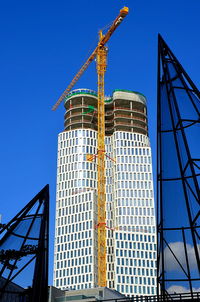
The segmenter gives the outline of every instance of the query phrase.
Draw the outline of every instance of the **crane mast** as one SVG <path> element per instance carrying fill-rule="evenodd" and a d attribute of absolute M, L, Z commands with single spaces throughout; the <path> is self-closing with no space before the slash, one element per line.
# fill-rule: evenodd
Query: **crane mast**
<path fill-rule="evenodd" d="M 108 41 L 115 30 L 120 24 L 127 15 L 129 10 L 127 6 L 121 9 L 119 14 L 110 27 L 104 36 L 101 30 L 99 33 L 99 41 L 97 46 L 90 56 L 80 69 L 51 110 L 56 110 L 59 105 L 67 96 L 70 91 L 87 68 L 92 61 L 96 58 L 96 66 L 98 78 L 98 142 L 97 155 L 98 163 L 97 161 L 98 169 L 98 188 L 97 192 L 98 196 L 98 221 L 97 225 L 98 233 L 98 285 L 101 287 L 106 287 L 106 204 L 105 181 L 105 114 L 104 91 L 104 77 L 106 69 L 107 63 L 107 49 L 105 45 Z"/>
<path fill-rule="evenodd" d="M 105 182 L 105 115 L 104 92 L 104 77 L 106 69 L 107 54 L 107 50 L 105 46 L 103 46 L 98 49 L 97 54 L 97 63 L 96 68 L 97 66 L 98 84 L 98 151 L 97 155 L 98 163 L 97 161 L 98 167 L 98 190 L 97 194 L 98 206 L 98 225 L 97 223 L 98 229 L 98 285 L 102 287 L 106 287 L 106 210 L 105 205 L 106 205 Z M 102 36 L 102 32 L 100 30 L 100 41 Z"/>

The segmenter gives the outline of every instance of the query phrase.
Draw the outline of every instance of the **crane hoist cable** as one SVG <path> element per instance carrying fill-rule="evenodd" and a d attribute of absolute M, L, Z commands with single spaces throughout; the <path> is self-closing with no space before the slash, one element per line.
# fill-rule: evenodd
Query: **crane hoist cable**
<path fill-rule="evenodd" d="M 106 278 L 106 204 L 105 181 L 105 112 L 104 89 L 104 77 L 106 69 L 107 61 L 107 48 L 105 45 L 109 40 L 111 36 L 127 15 L 129 10 L 127 6 L 121 9 L 119 14 L 105 34 L 103 34 L 102 29 L 99 33 L 99 40 L 98 44 L 92 53 L 87 60 L 82 66 L 51 110 L 56 110 L 60 103 L 65 100 L 68 94 L 86 69 L 92 61 L 96 58 L 96 66 L 98 78 L 98 145 L 97 152 L 98 164 L 97 162 L 98 170 L 98 188 L 97 192 L 98 212 L 98 224 L 97 222 L 98 230 L 98 285 L 101 287 L 106 287 L 107 283 Z"/>

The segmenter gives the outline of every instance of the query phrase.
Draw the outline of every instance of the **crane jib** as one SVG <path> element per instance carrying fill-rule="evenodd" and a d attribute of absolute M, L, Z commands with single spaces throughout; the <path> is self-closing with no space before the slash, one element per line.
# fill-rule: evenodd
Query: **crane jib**
<path fill-rule="evenodd" d="M 128 7 L 121 8 L 119 16 L 114 20 L 111 26 L 108 31 L 99 42 L 98 45 L 91 55 L 85 63 L 80 69 L 79 71 L 72 80 L 71 82 L 60 97 L 56 103 L 53 107 L 52 110 L 56 110 L 57 108 L 64 99 L 66 99 L 67 94 L 68 94 L 86 69 L 96 56 L 98 48 L 104 46 L 108 41 L 115 30 L 118 26 L 123 20 L 125 18 L 129 11 Z"/>

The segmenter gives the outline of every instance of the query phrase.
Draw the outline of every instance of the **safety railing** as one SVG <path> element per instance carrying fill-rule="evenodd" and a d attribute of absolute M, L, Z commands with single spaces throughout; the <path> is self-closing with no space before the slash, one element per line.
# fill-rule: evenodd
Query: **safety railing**
<path fill-rule="evenodd" d="M 193 292 L 192 294 L 190 293 L 179 293 L 170 294 L 162 296 L 161 295 L 147 296 L 138 296 L 130 297 L 115 299 L 102 299 L 101 302 L 165 302 L 174 301 L 178 302 L 179 301 L 183 302 L 196 301 L 200 301 L 200 292 Z"/>

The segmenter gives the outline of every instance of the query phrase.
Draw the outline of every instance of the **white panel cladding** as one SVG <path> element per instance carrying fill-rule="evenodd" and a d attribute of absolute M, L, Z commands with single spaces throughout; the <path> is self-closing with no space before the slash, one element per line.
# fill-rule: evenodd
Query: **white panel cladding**
<path fill-rule="evenodd" d="M 54 262 L 54 286 L 61 288 L 82 289 L 87 288 L 91 288 L 97 285 L 97 231 L 95 227 L 97 223 L 97 200 L 96 189 L 97 185 L 96 180 L 96 163 L 86 161 L 86 154 L 92 154 L 96 153 L 96 132 L 89 130 L 75 130 L 73 131 L 63 132 L 59 134 L 58 142 L 57 187 L 56 216 L 56 230 L 55 239 Z"/>
<path fill-rule="evenodd" d="M 152 170 L 151 150 L 149 146 L 149 141 L 145 135 L 127 132 L 115 132 L 114 137 L 114 156 L 116 160 L 114 175 L 115 209 L 115 248 L 115 287 L 118 291 L 127 295 L 152 295 L 156 294 L 156 238 L 155 219 L 154 204 Z"/>
<path fill-rule="evenodd" d="M 155 221 L 152 174 L 151 151 L 148 137 L 142 134 L 120 131 L 115 131 L 113 135 L 105 137 L 106 154 L 105 158 L 106 170 L 106 202 L 107 252 L 107 286 L 127 295 L 150 295 L 155 294 L 156 282 L 156 244 Z M 62 289 L 66 288 L 83 289 L 97 286 L 97 191 L 97 158 L 91 162 L 86 160 L 86 154 L 97 154 L 97 132 L 90 129 L 77 129 L 60 133 L 58 143 L 57 190 L 56 213 L 56 226 L 54 260 L 54 285 Z"/>
<path fill-rule="evenodd" d="M 154 204 L 152 173 L 151 150 L 148 136 L 140 133 L 121 131 L 114 131 L 112 135 L 105 137 L 106 194 L 107 272 L 107 287 L 117 290 L 126 295 L 149 295 L 156 294 L 156 238 Z M 73 129 L 59 133 L 58 144 L 57 181 L 56 202 L 56 222 L 54 264 L 54 286 L 59 288 L 82 289 L 97 287 L 97 165 L 97 131 L 90 129 Z M 116 91 L 113 94 L 113 100 L 126 100 L 131 102 L 131 111 L 139 102 L 139 107 L 146 104 L 146 99 L 142 95 L 130 92 Z M 94 156 L 93 162 L 86 159 L 89 154 Z M 75 99 L 75 95 L 70 97 Z M 144 113 L 146 109 L 144 105 Z"/>

